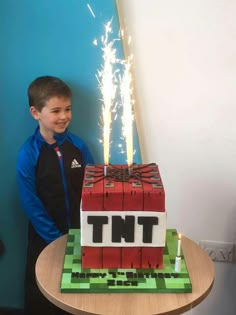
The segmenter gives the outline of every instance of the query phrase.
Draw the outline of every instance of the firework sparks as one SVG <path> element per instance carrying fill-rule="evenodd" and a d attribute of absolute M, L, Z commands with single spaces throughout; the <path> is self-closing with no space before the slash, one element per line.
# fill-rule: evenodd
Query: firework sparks
<path fill-rule="evenodd" d="M 87 3 L 87 6 L 90 12 L 94 18 L 96 17 L 90 5 Z"/>
<path fill-rule="evenodd" d="M 132 96 L 132 81 L 131 68 L 133 56 L 129 56 L 126 60 L 117 59 L 116 54 L 116 50 L 114 47 L 114 42 L 118 39 L 109 40 L 109 36 L 112 31 L 111 25 L 112 21 L 111 19 L 105 26 L 105 35 L 101 37 L 103 57 L 103 64 L 100 71 L 97 72 L 97 78 L 102 97 L 102 105 L 103 103 L 102 112 L 103 144 L 104 165 L 109 166 L 110 150 L 110 143 L 111 125 L 113 116 L 117 117 L 115 98 L 117 83 L 116 75 L 119 70 L 114 70 L 115 63 L 123 66 L 123 72 L 119 79 L 121 105 L 123 109 L 122 118 L 122 135 L 125 140 L 126 145 L 127 163 L 130 171 L 132 172 L 133 157 L 134 153 L 133 144 L 133 122 L 134 118 L 133 111 L 134 100 Z M 131 41 L 131 36 L 128 39 L 128 46 Z M 121 38 L 124 35 L 121 30 Z"/>
<path fill-rule="evenodd" d="M 103 107 L 102 108 L 103 132 L 103 144 L 104 164 L 109 166 L 110 150 L 110 141 L 111 125 L 112 117 L 111 113 L 114 108 L 114 102 L 116 91 L 114 64 L 117 62 L 116 53 L 116 49 L 113 47 L 115 40 L 109 41 L 109 34 L 113 32 L 111 27 L 112 19 L 105 25 L 105 35 L 101 37 L 102 45 L 102 50 L 103 54 L 102 56 L 103 60 L 103 64 L 101 69 L 98 73 L 97 78 L 99 83 L 99 87 L 101 91 Z"/>
<path fill-rule="evenodd" d="M 124 70 L 123 75 L 121 79 L 120 88 L 121 101 L 123 109 L 122 122 L 123 123 L 122 130 L 123 136 L 125 140 L 126 144 L 127 163 L 130 168 L 133 163 L 133 119 L 134 121 L 133 108 L 134 100 L 132 97 L 132 83 L 131 68 L 132 60 L 133 56 L 129 56 L 126 62 L 124 62 Z"/>

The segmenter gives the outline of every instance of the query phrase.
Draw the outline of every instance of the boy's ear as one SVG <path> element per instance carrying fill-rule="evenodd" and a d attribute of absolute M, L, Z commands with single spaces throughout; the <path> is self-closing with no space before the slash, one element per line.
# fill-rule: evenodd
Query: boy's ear
<path fill-rule="evenodd" d="M 33 106 L 30 107 L 30 112 L 32 116 L 35 120 L 39 120 L 39 111 Z"/>

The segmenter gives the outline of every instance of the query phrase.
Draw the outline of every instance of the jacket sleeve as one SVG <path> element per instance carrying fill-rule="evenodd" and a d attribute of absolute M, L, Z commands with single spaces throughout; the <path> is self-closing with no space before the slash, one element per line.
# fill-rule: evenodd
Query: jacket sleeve
<path fill-rule="evenodd" d="M 37 154 L 33 153 L 33 149 L 23 147 L 20 151 L 18 155 L 17 164 L 17 176 L 18 186 L 21 203 L 26 214 L 28 218 L 31 222 L 36 232 L 48 243 L 53 241 L 62 235 L 51 218 L 48 214 L 43 204 L 37 195 L 36 188 L 35 174 L 35 170 L 37 159 Z"/>
<path fill-rule="evenodd" d="M 75 135 L 70 133 L 68 133 L 69 139 L 75 146 L 81 150 L 83 158 L 84 165 L 90 164 L 94 164 L 94 160 L 92 155 L 88 147 L 84 141 L 82 139 Z"/>

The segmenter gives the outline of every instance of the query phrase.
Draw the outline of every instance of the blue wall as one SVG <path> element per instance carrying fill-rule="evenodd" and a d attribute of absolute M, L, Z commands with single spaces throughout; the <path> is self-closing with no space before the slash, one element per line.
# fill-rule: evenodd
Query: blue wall
<path fill-rule="evenodd" d="M 104 32 L 104 25 L 113 17 L 113 27 L 114 37 L 117 38 L 119 26 L 114 0 L 93 0 L 89 1 L 75 0 L 42 0 L 38 1 L 26 0 L 0 0 L 0 93 L 1 119 L 0 128 L 1 142 L 0 175 L 0 238 L 4 242 L 6 249 L 4 255 L 0 257 L 0 306 L 22 307 L 23 303 L 23 285 L 27 228 L 27 220 L 20 206 L 17 191 L 15 168 L 18 149 L 28 136 L 31 135 L 36 125 L 29 114 L 27 98 L 27 88 L 29 84 L 35 77 L 43 75 L 51 75 L 58 76 L 67 82 L 74 91 L 73 106 L 73 118 L 70 130 L 81 136 L 88 144 L 98 163 L 103 161 L 101 145 L 98 140 L 101 136 L 101 131 L 98 124 L 101 111 L 100 94 L 95 76 L 102 63 L 101 47 L 92 44 L 95 37 L 99 40 Z M 120 120 L 116 120 L 114 128 L 111 158 L 111 163 L 125 163 L 125 155 L 120 154 L 117 149 L 117 145 L 120 141 Z M 135 133 L 134 145 L 137 152 L 134 159 L 139 164 L 140 157 L 137 133 Z M 123 57 L 121 41 L 117 41 L 116 46 L 119 57 Z M 86 4 L 89 3 L 96 17 L 94 19 Z"/>

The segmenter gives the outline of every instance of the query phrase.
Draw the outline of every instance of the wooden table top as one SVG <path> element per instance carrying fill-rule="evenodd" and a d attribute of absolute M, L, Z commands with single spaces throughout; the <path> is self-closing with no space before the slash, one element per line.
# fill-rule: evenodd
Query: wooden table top
<path fill-rule="evenodd" d="M 48 245 L 42 252 L 38 258 L 36 265 L 36 277 L 39 288 L 46 298 L 62 309 L 72 314 L 87 315 L 97 314 L 108 315 L 155 315 L 159 314 L 172 315 L 182 314 L 198 304 L 207 296 L 213 286 L 214 278 L 214 267 L 213 263 L 205 251 L 200 248 L 195 242 L 186 237 L 182 236 L 182 248 L 192 284 L 192 293 L 111 293 L 107 294 L 101 293 L 97 294 L 93 293 L 89 294 L 85 293 L 60 293 L 60 284 L 64 258 L 65 249 L 67 240 L 67 234 Z"/>

